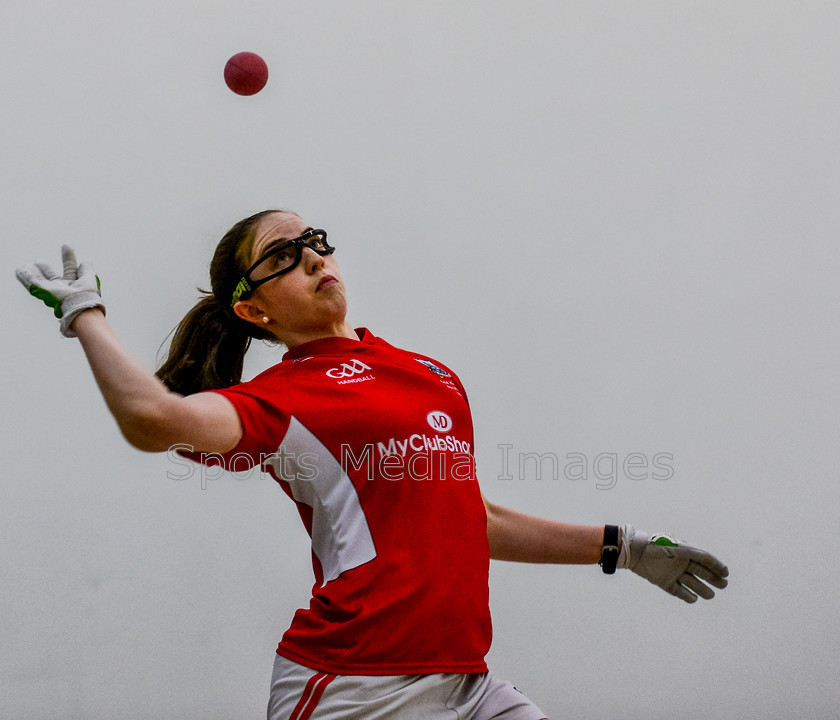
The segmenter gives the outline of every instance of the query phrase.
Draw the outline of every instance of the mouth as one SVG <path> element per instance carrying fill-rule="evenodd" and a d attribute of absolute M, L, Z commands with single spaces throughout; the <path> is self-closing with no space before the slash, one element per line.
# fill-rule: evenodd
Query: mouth
<path fill-rule="evenodd" d="M 320 281 L 316 289 L 316 292 L 323 290 L 332 286 L 338 283 L 338 280 L 333 276 L 329 275 L 325 275 Z"/>

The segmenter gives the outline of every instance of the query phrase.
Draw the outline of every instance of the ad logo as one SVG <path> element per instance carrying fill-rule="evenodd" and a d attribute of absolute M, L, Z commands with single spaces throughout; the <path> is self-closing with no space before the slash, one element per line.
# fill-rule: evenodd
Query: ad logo
<path fill-rule="evenodd" d="M 326 371 L 326 375 L 334 379 L 339 379 L 348 378 L 366 371 L 371 370 L 371 368 L 357 359 L 352 359 L 350 363 L 342 363 L 340 367 L 330 369 Z"/>
<path fill-rule="evenodd" d="M 447 432 L 453 427 L 453 421 L 445 412 L 439 411 L 433 411 L 428 413 L 426 419 L 430 427 L 437 432 Z"/>

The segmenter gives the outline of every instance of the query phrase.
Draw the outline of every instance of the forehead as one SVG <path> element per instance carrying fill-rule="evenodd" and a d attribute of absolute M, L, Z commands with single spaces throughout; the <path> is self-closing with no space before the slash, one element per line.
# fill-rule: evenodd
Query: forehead
<path fill-rule="evenodd" d="M 302 218 L 292 213 L 278 212 L 265 217 L 256 226 L 252 251 L 252 257 L 258 257 L 262 251 L 271 243 L 279 239 L 293 239 L 302 235 L 309 227 Z"/>

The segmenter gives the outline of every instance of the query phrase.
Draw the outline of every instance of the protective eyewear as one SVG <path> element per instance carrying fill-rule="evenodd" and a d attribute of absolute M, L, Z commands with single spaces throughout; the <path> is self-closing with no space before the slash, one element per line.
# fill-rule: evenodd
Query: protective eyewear
<path fill-rule="evenodd" d="M 328 244 L 326 231 L 319 229 L 313 229 L 308 231 L 299 237 L 291 240 L 278 240 L 270 244 L 261 257 L 247 270 L 234 289 L 231 305 L 233 305 L 245 296 L 253 292 L 257 287 L 266 282 L 294 270 L 299 264 L 303 256 L 303 248 L 308 247 L 320 256 L 331 255 L 336 249 Z"/>

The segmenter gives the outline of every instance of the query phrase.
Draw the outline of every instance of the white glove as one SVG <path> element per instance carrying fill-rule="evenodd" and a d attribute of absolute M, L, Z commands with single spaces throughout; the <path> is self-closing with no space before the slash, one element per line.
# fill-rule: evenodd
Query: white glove
<path fill-rule="evenodd" d="M 694 603 L 698 596 L 707 599 L 714 597 L 715 592 L 702 581 L 720 589 L 727 587 L 728 568 L 708 552 L 687 545 L 667 535 L 662 534 L 650 536 L 626 524 L 621 531 L 620 550 L 617 567 L 627 568 L 673 595 L 689 603 Z"/>
<path fill-rule="evenodd" d="M 60 330 L 65 337 L 76 337 L 76 333 L 69 328 L 78 313 L 86 309 L 98 307 L 105 311 L 100 292 L 100 283 L 91 266 L 87 262 L 77 263 L 73 250 L 68 245 L 62 245 L 63 277 L 59 275 L 44 263 L 37 263 L 33 266 L 22 266 L 16 270 L 16 276 L 32 295 L 54 309 L 55 317 L 61 319 Z"/>

